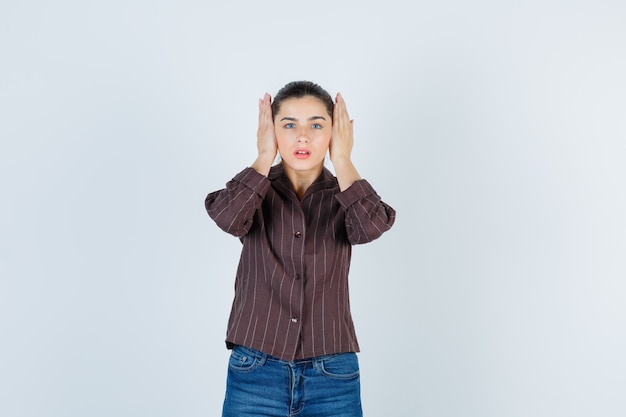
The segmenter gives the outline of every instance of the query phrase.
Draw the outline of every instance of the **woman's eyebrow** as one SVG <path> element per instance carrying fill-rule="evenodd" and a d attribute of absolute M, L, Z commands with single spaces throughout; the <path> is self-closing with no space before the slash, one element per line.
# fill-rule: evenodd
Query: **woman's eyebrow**
<path fill-rule="evenodd" d="M 326 121 L 326 118 L 322 116 L 313 116 L 308 119 L 309 121 L 316 120 L 321 120 L 319 119 Z M 284 117 L 279 121 L 298 121 L 299 119 L 292 117 Z"/>

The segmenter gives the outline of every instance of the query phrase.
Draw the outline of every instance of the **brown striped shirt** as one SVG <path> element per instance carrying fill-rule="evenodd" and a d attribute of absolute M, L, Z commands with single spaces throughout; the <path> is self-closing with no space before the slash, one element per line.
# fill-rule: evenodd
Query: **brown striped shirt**
<path fill-rule="evenodd" d="M 335 177 L 325 167 L 320 177 L 306 190 L 301 202 L 297 197 L 281 165 L 273 166 L 267 178 L 251 168 L 246 168 L 227 183 L 226 188 L 209 194 L 204 202 L 208 213 L 222 230 L 241 238 L 243 246 L 235 281 L 235 295 L 228 324 L 226 341 L 229 348 L 234 344 L 250 347 L 285 360 L 291 360 L 344 352 L 358 352 L 359 348 L 350 311 L 348 279 L 352 245 L 370 242 L 390 228 L 395 221 L 395 210 L 383 202 L 366 180 L 359 180 L 341 193 Z"/>

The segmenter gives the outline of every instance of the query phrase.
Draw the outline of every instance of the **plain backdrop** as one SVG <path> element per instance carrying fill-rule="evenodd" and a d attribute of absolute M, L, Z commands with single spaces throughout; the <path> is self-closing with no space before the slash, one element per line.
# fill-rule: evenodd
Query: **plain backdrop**
<path fill-rule="evenodd" d="M 241 243 L 218 229 L 204 211 L 205 194 L 219 188 L 256 158 L 257 99 L 293 80 L 308 79 L 344 96 L 355 125 L 354 163 L 399 215 L 393 229 L 374 243 L 354 248 L 351 281 L 353 314 L 361 345 L 362 389 L 365 416 L 483 417 L 626 416 L 626 30 L 626 4 L 622 1 L 341 1 L 261 1 L 165 0 L 55 1 L 1 1 L 0 10 L 0 413 L 3 417 L 220 416 L 228 354 L 223 343 Z"/>

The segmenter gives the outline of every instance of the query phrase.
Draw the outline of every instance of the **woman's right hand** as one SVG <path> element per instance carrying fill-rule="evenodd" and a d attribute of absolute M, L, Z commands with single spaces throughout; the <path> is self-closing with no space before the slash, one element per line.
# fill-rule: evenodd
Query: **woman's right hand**
<path fill-rule="evenodd" d="M 259 100 L 259 118 L 257 134 L 257 142 L 258 156 L 255 162 L 252 166 L 257 172 L 267 176 L 272 165 L 276 157 L 278 150 L 273 120 L 271 104 L 271 96 L 266 92 L 264 97 Z"/>

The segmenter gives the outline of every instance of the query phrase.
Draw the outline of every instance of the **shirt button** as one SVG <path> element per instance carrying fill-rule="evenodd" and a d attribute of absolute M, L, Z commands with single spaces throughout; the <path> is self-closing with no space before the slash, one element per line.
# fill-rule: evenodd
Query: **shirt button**
<path fill-rule="evenodd" d="M 296 318 L 291 318 L 291 322 L 294 323 L 298 323 L 298 320 L 300 319 Z"/>
<path fill-rule="evenodd" d="M 302 234 L 300 231 L 298 231 L 294 233 L 294 236 L 297 238 L 301 238 Z"/>
<path fill-rule="evenodd" d="M 300 275 L 296 274 L 294 278 L 296 279 L 294 280 L 300 280 Z"/>

